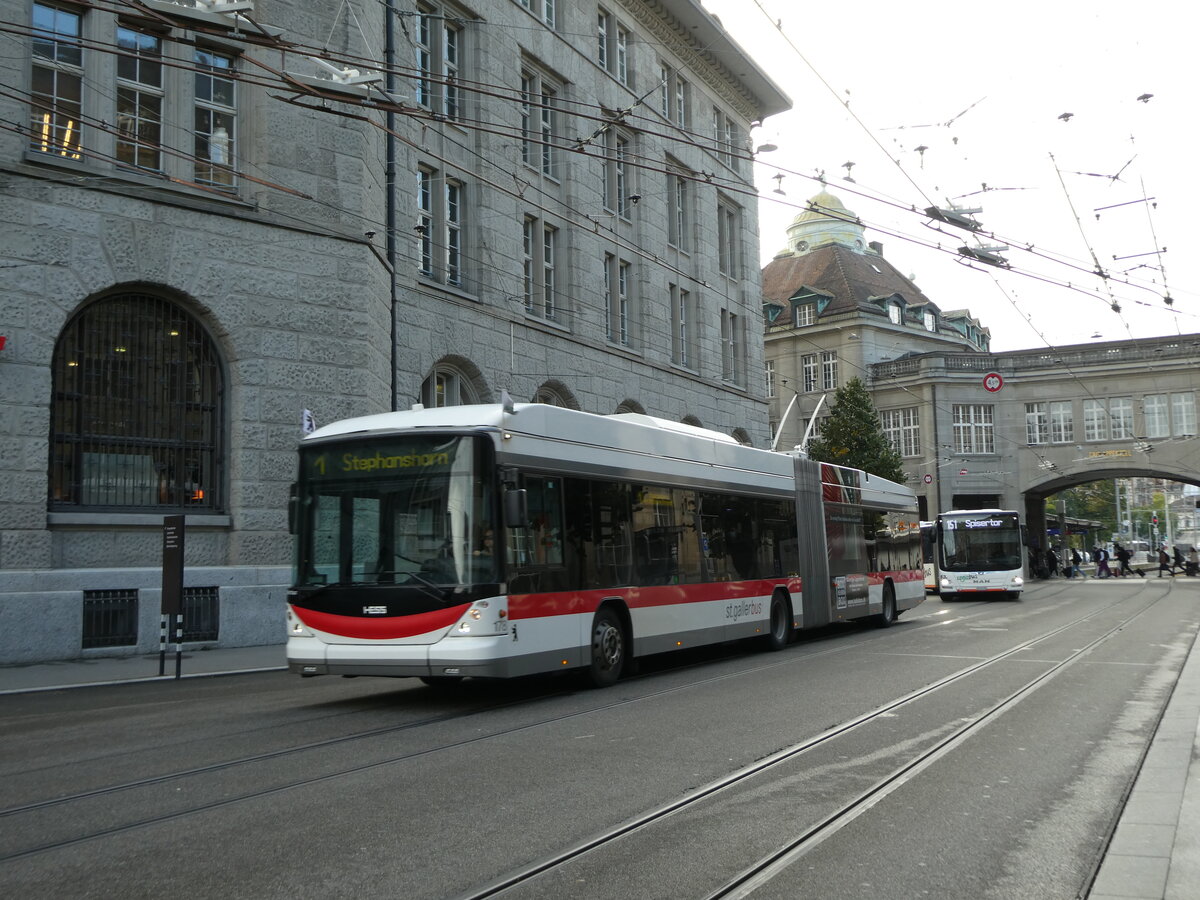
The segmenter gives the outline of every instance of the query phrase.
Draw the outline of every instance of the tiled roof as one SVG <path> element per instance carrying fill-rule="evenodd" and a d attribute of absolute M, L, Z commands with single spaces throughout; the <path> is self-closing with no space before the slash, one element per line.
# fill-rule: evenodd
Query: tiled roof
<path fill-rule="evenodd" d="M 828 245 L 796 255 L 776 257 L 762 271 L 762 287 L 764 300 L 786 306 L 791 298 L 804 289 L 833 297 L 821 314 L 828 315 L 860 309 L 879 311 L 879 306 L 870 300 L 900 294 L 909 307 L 932 303 L 911 280 L 904 276 L 885 259 L 876 253 L 859 252 L 838 244 Z"/>

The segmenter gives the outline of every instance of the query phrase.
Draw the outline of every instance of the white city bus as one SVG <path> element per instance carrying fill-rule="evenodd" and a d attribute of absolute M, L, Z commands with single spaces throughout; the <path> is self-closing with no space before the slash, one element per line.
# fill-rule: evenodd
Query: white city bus
<path fill-rule="evenodd" d="M 1019 599 L 1024 587 L 1024 530 L 1018 513 L 1012 510 L 957 510 L 938 514 L 934 536 L 937 552 L 938 588 L 943 601 L 950 601 L 960 595 L 997 594 Z"/>
<path fill-rule="evenodd" d="M 636 415 L 599 416 L 540 403 L 416 409 L 336 422 L 302 440 L 298 479 L 290 511 L 296 538 L 294 582 L 287 601 L 289 670 L 302 675 L 417 676 L 432 684 L 470 676 L 503 677 L 580 667 L 598 686 L 615 682 L 631 657 L 759 635 L 774 650 L 785 645 L 797 629 L 870 616 L 883 626 L 923 600 L 916 496 L 903 486 L 853 470 L 743 446 L 720 433 Z"/>

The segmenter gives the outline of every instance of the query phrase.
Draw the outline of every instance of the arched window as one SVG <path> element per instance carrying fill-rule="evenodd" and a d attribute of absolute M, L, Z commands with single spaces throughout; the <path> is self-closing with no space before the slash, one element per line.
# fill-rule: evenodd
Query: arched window
<path fill-rule="evenodd" d="M 51 510 L 223 509 L 224 377 L 216 346 L 201 323 L 176 304 L 154 295 L 129 293 L 104 298 L 85 307 L 68 322 L 57 343 L 52 364 L 53 383 L 50 446 L 49 499 Z"/>
<path fill-rule="evenodd" d="M 734 429 L 731 436 L 740 444 L 746 446 L 751 446 L 752 443 L 748 433 L 745 429 L 739 427 Z"/>
<path fill-rule="evenodd" d="M 700 428 L 704 427 L 701 421 L 695 415 L 687 415 L 680 421 L 684 424 Z"/>
<path fill-rule="evenodd" d="M 570 391 L 560 382 L 556 380 L 551 380 L 542 384 L 537 390 L 533 398 L 533 402 L 578 410 L 580 408 L 578 402 Z"/>
<path fill-rule="evenodd" d="M 641 414 L 645 414 L 645 410 L 643 406 L 635 400 L 627 399 L 620 403 L 616 409 L 615 414 L 623 414 L 628 413 Z"/>
<path fill-rule="evenodd" d="M 421 393 L 421 403 L 428 408 L 474 404 L 480 401 L 471 377 L 453 365 L 443 363 L 436 366 L 422 384 Z"/>

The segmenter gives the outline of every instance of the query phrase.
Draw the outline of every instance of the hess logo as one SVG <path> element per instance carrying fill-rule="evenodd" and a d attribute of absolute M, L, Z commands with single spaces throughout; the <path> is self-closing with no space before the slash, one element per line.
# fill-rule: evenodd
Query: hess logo
<path fill-rule="evenodd" d="M 362 611 L 364 615 L 386 615 L 388 611 L 387 607 L 383 605 L 374 605 L 370 606 L 364 606 Z"/>

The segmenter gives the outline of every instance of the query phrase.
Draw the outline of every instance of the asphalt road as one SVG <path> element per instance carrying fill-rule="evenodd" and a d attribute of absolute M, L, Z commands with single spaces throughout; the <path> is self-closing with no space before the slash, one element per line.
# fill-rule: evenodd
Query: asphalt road
<path fill-rule="evenodd" d="M 567 676 L 434 690 L 414 680 L 311 679 L 276 673 L 0 696 L 0 894 L 11 897 L 372 897 L 801 898 L 1072 898 L 1086 892 L 1158 718 L 1200 626 L 1200 580 L 1150 579 L 1133 582 L 1038 583 L 1018 602 L 927 602 L 889 629 L 835 627 L 772 655 L 744 645 L 649 661 L 615 688 L 593 692 Z"/>

